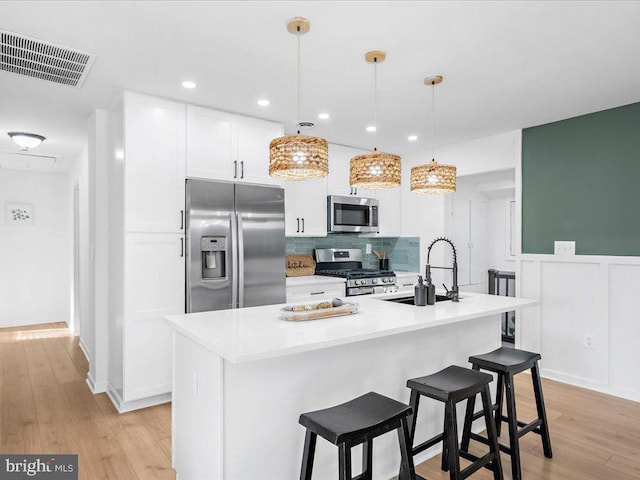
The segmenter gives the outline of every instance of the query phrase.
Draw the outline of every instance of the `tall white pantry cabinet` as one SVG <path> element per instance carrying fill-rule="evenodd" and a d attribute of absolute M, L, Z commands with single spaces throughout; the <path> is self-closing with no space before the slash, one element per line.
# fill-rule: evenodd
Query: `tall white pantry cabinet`
<path fill-rule="evenodd" d="M 172 385 L 172 343 L 170 330 L 163 320 L 164 315 L 184 313 L 185 297 L 185 224 L 184 220 L 186 109 L 184 104 L 125 91 L 121 100 L 109 112 L 108 142 L 110 165 L 110 248 L 109 263 L 110 349 L 108 394 L 120 412 L 169 401 Z"/>
<path fill-rule="evenodd" d="M 268 176 L 268 145 L 272 139 L 283 134 L 282 124 L 202 108 L 131 92 L 124 92 L 123 96 L 109 111 L 107 134 L 109 169 L 109 328 L 110 344 L 108 394 L 120 412 L 131 410 L 170 401 L 172 386 L 172 335 L 162 317 L 185 312 L 185 179 L 191 178 L 267 184 L 283 184 Z"/>

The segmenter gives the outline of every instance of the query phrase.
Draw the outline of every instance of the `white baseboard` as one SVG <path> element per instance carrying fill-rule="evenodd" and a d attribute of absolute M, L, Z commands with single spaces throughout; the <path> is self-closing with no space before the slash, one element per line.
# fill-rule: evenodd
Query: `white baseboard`
<path fill-rule="evenodd" d="M 86 382 L 89 387 L 91 391 L 94 395 L 96 394 L 103 393 L 107 392 L 107 382 L 96 382 L 90 372 L 88 372 Z"/>
<path fill-rule="evenodd" d="M 605 384 L 590 379 L 553 370 L 543 368 L 539 371 L 542 377 L 579 387 L 618 397 L 638 402 L 640 402 L 640 391 L 612 386 L 613 385 Z"/>
<path fill-rule="evenodd" d="M 172 398 L 171 393 L 164 394 L 138 400 L 128 402 L 124 402 L 116 390 L 109 383 L 106 393 L 112 402 L 118 413 L 124 413 L 153 406 L 171 402 Z"/>

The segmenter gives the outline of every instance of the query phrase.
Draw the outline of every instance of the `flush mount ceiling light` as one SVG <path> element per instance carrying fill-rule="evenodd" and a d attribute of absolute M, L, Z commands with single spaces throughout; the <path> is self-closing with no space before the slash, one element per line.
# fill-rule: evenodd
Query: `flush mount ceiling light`
<path fill-rule="evenodd" d="M 10 137 L 22 150 L 27 151 L 34 148 L 38 147 L 46 138 L 41 135 L 31 133 L 19 132 L 7 132 Z"/>
<path fill-rule="evenodd" d="M 290 33 L 297 35 L 298 44 L 297 67 L 297 134 L 280 137 L 273 140 L 270 144 L 270 159 L 269 172 L 270 176 L 290 180 L 304 180 L 325 177 L 328 173 L 328 143 L 325 139 L 300 134 L 300 128 L 305 122 L 300 122 L 300 36 L 308 32 L 310 28 L 310 23 L 307 19 L 300 17 L 295 17 L 288 22 L 287 29 Z"/>
<path fill-rule="evenodd" d="M 197 86 L 195 82 L 186 80 L 182 82 L 182 86 L 187 89 L 193 89 Z"/>
<path fill-rule="evenodd" d="M 264 107 L 268 106 L 270 105 L 270 101 L 267 99 L 259 99 L 257 102 L 258 105 Z"/>
<path fill-rule="evenodd" d="M 435 160 L 435 86 L 443 81 L 443 77 L 439 75 L 426 77 L 424 81 L 424 85 L 430 85 L 432 89 L 432 162 L 411 168 L 410 183 L 411 191 L 416 193 L 431 194 L 448 193 L 456 191 L 456 166 L 439 165 Z"/>
<path fill-rule="evenodd" d="M 367 131 L 376 132 L 373 151 L 367 154 L 357 156 L 352 158 L 350 162 L 350 187 L 377 189 L 398 187 L 401 182 L 401 158 L 396 155 L 384 153 L 377 151 L 377 65 L 385 60 L 386 54 L 381 51 L 371 51 L 366 53 L 365 58 L 367 62 L 373 63 L 374 69 L 374 126 L 367 127 Z"/>
<path fill-rule="evenodd" d="M 330 114 L 328 113 L 320 113 L 319 115 L 318 113 L 318 118 L 322 120 L 326 120 L 330 118 Z"/>

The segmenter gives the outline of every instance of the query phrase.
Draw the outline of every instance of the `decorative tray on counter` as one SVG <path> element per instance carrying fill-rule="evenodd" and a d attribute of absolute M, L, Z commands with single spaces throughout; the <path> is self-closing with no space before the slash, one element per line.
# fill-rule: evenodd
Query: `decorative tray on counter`
<path fill-rule="evenodd" d="M 317 319 L 337 316 L 350 315 L 358 312 L 358 304 L 349 302 L 342 302 L 340 306 L 333 306 L 331 301 L 327 301 L 317 303 L 289 306 L 280 309 L 282 319 L 289 321 L 304 321 Z"/>

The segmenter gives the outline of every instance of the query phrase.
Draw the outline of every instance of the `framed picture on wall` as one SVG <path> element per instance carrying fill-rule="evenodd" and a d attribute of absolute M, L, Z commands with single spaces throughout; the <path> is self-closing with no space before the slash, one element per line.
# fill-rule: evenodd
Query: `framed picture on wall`
<path fill-rule="evenodd" d="M 6 220 L 7 224 L 16 226 L 21 225 L 33 225 L 33 206 L 29 204 L 6 203 Z"/>

